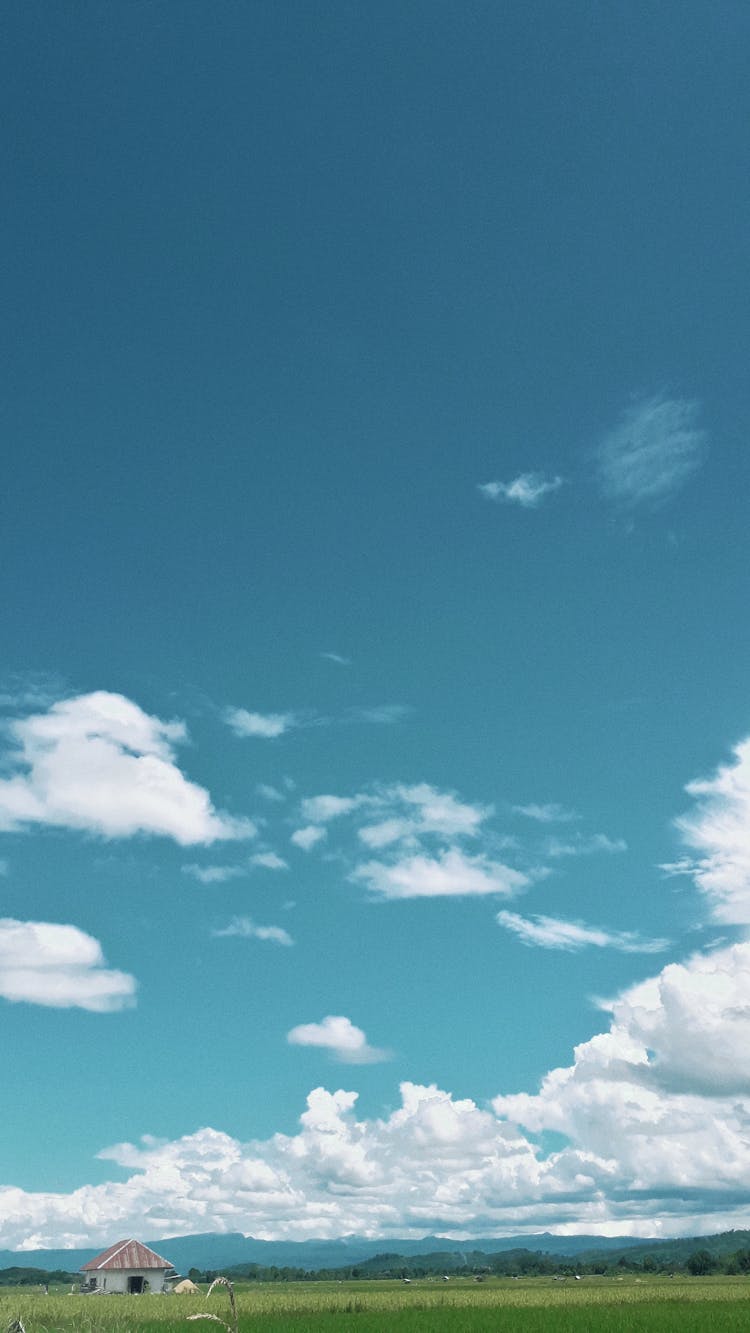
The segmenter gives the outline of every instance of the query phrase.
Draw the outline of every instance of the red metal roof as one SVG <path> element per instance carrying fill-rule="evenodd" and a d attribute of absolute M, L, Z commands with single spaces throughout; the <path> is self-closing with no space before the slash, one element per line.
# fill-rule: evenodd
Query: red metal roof
<path fill-rule="evenodd" d="M 116 1243 L 81 1267 L 81 1271 L 147 1269 L 171 1269 L 173 1265 L 140 1242 L 132 1239 L 128 1239 Z"/>

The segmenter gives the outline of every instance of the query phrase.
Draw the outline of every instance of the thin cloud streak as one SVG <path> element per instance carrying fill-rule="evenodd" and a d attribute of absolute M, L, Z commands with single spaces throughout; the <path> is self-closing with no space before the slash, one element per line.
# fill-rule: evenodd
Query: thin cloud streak
<path fill-rule="evenodd" d="M 554 950 L 577 951 L 588 947 L 611 948 L 624 953 L 656 953 L 665 951 L 670 946 L 670 941 L 662 939 L 645 940 L 636 933 L 611 931 L 589 926 L 581 922 L 568 921 L 544 915 L 536 915 L 529 918 L 507 911 L 500 911 L 496 919 L 501 926 L 517 935 L 523 944 Z"/>

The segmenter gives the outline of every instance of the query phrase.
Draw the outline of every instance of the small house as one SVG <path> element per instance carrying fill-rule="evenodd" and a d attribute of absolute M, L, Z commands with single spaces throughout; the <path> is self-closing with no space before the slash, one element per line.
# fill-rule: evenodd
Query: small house
<path fill-rule="evenodd" d="M 147 1292 L 160 1293 L 171 1289 L 166 1283 L 178 1276 L 172 1264 L 139 1241 L 128 1239 L 116 1243 L 81 1267 L 83 1281 L 82 1290 L 86 1292 L 116 1293 L 131 1294 Z"/>

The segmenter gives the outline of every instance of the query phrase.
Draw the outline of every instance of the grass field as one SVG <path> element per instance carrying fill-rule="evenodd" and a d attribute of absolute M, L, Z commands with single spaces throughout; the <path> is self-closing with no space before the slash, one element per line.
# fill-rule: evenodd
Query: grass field
<path fill-rule="evenodd" d="M 637 1333 L 641 1330 L 663 1330 L 667 1333 L 717 1333 L 750 1330 L 750 1280 L 746 1278 L 624 1278 L 558 1282 L 545 1278 L 488 1280 L 481 1285 L 458 1278 L 447 1284 L 433 1280 L 414 1281 L 409 1287 L 397 1282 L 258 1284 L 236 1287 L 240 1333 L 264 1330 L 274 1333 L 440 1333 L 470 1333 L 491 1330 L 503 1333 L 570 1333 L 574 1330 L 595 1333 Z M 27 1288 L 14 1288 L 0 1293 L 0 1333 L 20 1318 L 28 1333 L 175 1333 L 220 1327 L 205 1321 L 187 1323 L 187 1316 L 205 1311 L 232 1322 L 226 1290 L 214 1290 L 209 1302 L 194 1296 L 79 1296 L 56 1291 L 47 1296 Z"/>

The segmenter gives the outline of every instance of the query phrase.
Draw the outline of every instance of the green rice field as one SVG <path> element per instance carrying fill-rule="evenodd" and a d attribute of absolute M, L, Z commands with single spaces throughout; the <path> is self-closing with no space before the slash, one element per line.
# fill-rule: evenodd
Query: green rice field
<path fill-rule="evenodd" d="M 409 1286 L 393 1281 L 237 1285 L 236 1292 L 240 1333 L 269 1329 L 269 1333 L 373 1333 L 471 1333 L 486 1330 L 511 1333 L 566 1333 L 574 1330 L 607 1333 L 661 1329 L 671 1333 L 708 1333 L 750 1329 L 750 1282 L 749 1278 L 625 1277 L 558 1281 L 545 1278 L 487 1280 L 481 1284 L 456 1277 L 448 1285 L 434 1279 L 414 1280 Z M 188 1322 L 188 1316 L 203 1312 L 233 1323 L 226 1290 L 215 1290 L 207 1302 L 203 1296 L 78 1296 L 57 1289 L 48 1295 L 30 1288 L 10 1288 L 0 1293 L 0 1333 L 20 1319 L 27 1333 L 168 1333 L 221 1327 L 216 1322 Z"/>

